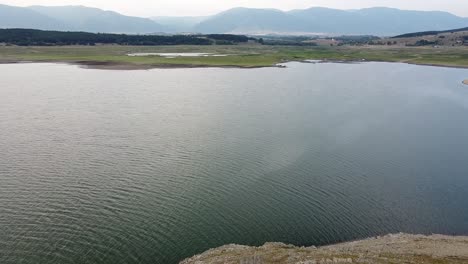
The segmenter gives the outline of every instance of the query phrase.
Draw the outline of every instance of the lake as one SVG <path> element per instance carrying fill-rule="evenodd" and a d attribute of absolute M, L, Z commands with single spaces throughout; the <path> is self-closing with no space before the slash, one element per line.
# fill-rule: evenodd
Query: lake
<path fill-rule="evenodd" d="M 468 76 L 468 70 L 389 63 L 288 63 L 286 68 L 234 69 L 211 68 L 197 69 L 157 69 L 145 71 L 119 71 L 86 69 L 63 64 L 0 64 L 0 263 L 173 263 L 211 248 L 230 243 L 260 245 L 268 241 L 278 241 L 300 245 L 321 245 L 396 232 L 457 234 L 468 236 L 468 87 L 461 84 Z"/>

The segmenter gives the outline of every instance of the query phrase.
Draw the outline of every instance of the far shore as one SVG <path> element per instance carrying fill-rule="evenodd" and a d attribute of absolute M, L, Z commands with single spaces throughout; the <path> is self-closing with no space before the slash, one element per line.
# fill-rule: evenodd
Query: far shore
<path fill-rule="evenodd" d="M 143 64 L 109 61 L 90 61 L 48 60 L 2 60 L 0 58 L 0 64 L 10 64 L 33 63 L 51 63 L 77 65 L 86 69 L 111 70 L 122 70 L 126 71 L 131 70 L 171 69 L 202 68 L 227 68 L 242 69 L 275 68 L 285 68 L 287 67 L 281 64 L 292 62 L 311 63 L 306 60 L 291 60 L 272 65 L 259 66 L 237 65 L 215 65 L 193 64 Z M 446 64 L 418 63 L 403 61 L 364 60 L 347 60 L 323 59 L 313 63 L 344 63 L 348 64 L 355 63 L 378 62 L 397 63 L 402 63 L 414 65 L 451 68 L 468 69 L 468 66 L 457 66 Z M 463 84 L 468 85 L 468 79 L 463 81 Z"/>
<path fill-rule="evenodd" d="M 79 61 L 75 62 L 65 62 L 65 63 L 78 65 L 83 68 L 90 69 L 115 70 L 139 70 L 162 69 L 173 69 L 196 68 L 230 68 L 249 69 L 271 67 L 281 67 L 279 66 L 236 66 L 222 65 L 216 66 L 216 65 L 190 64 L 153 64 L 155 65 L 147 64 L 139 64 L 127 63 L 111 62 L 89 61 Z"/>
<path fill-rule="evenodd" d="M 428 47 L 317 47 L 250 45 L 177 46 L 109 46 L 53 46 L 49 47 L 39 46 L 0 46 L 0 63 L 36 62 L 61 63 L 75 64 L 85 68 L 115 70 L 145 70 L 159 68 L 234 68 L 247 69 L 267 67 L 284 67 L 282 63 L 293 62 L 303 62 L 314 61 L 328 63 L 392 62 L 443 67 L 468 68 L 468 47 L 446 47 L 435 49 Z M 199 53 L 222 54 L 236 54 L 229 56 L 184 56 L 169 58 L 162 56 L 127 56 L 136 53 Z"/>
<path fill-rule="evenodd" d="M 76 65 L 86 69 L 113 70 L 140 70 L 163 69 L 174 69 L 197 68 L 231 68 L 244 69 L 267 68 L 273 67 L 280 68 L 285 68 L 285 66 L 277 64 L 278 65 L 264 66 L 248 66 L 226 65 L 214 65 L 192 64 L 140 64 L 120 62 L 106 61 L 74 61 L 62 60 L 64 61 L 56 60 L 37 60 L 33 61 L 29 60 L 17 60 L 15 61 L 11 60 L 1 61 L 0 59 L 0 64 L 17 64 L 40 63 L 50 63 L 63 64 Z"/>

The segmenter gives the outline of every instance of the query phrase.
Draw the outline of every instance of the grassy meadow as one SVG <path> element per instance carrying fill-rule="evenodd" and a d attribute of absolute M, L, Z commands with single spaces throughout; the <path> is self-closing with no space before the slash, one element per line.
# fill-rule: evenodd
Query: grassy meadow
<path fill-rule="evenodd" d="M 127 65 L 138 67 L 227 67 L 269 67 L 281 62 L 311 60 L 371 61 L 403 62 L 407 63 L 457 67 L 468 67 L 468 47 L 396 47 L 392 46 L 330 47 L 273 46 L 263 45 L 230 45 L 224 46 L 220 45 L 204 46 L 127 46 L 108 45 L 104 46 L 62 46 L 38 47 L 0 46 L 0 63 L 17 62 L 57 62 L 80 63 Z M 192 52 L 222 54 L 227 54 L 230 56 L 218 57 L 187 57 L 167 58 L 159 56 L 131 57 L 129 53 L 175 53 Z"/>

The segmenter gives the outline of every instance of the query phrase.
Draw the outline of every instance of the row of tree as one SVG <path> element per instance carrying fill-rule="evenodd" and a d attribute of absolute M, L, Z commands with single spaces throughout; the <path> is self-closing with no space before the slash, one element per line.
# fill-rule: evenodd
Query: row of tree
<path fill-rule="evenodd" d="M 249 41 L 249 37 L 243 36 L 225 34 L 205 35 L 137 35 L 89 33 L 85 32 L 75 32 L 47 31 L 28 29 L 0 29 L 0 43 L 23 46 L 48 46 L 71 45 L 87 45 L 106 44 L 129 45 L 146 45 L 150 46 L 157 45 L 197 45 L 228 44 L 235 44 Z"/>
<path fill-rule="evenodd" d="M 434 35 L 446 33 L 454 33 L 464 31 L 468 31 L 468 27 L 464 27 L 466 28 L 452 29 L 453 30 L 436 31 L 428 31 L 411 33 L 400 35 L 392 37 L 393 38 L 401 38 L 420 37 L 430 35 Z"/>

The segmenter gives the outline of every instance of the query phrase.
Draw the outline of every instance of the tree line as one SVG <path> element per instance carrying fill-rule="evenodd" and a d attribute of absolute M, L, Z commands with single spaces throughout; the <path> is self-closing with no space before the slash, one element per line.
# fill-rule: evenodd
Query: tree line
<path fill-rule="evenodd" d="M 449 30 L 439 31 L 429 31 L 419 32 L 404 34 L 392 37 L 393 38 L 403 38 L 418 37 L 430 35 L 434 35 L 446 33 L 452 33 L 464 31 L 468 31 L 468 27 L 463 28 Z"/>
<path fill-rule="evenodd" d="M 201 45 L 224 44 L 235 44 L 243 42 L 247 42 L 251 39 L 245 36 L 225 34 L 201 35 L 138 35 L 116 34 L 99 33 L 77 32 L 49 31 L 26 29 L 0 29 L 0 43 L 4 43 L 8 45 L 29 46 L 50 46 L 73 45 L 88 45 L 105 44 L 128 45 L 143 45 L 147 46 L 164 45 Z"/>

